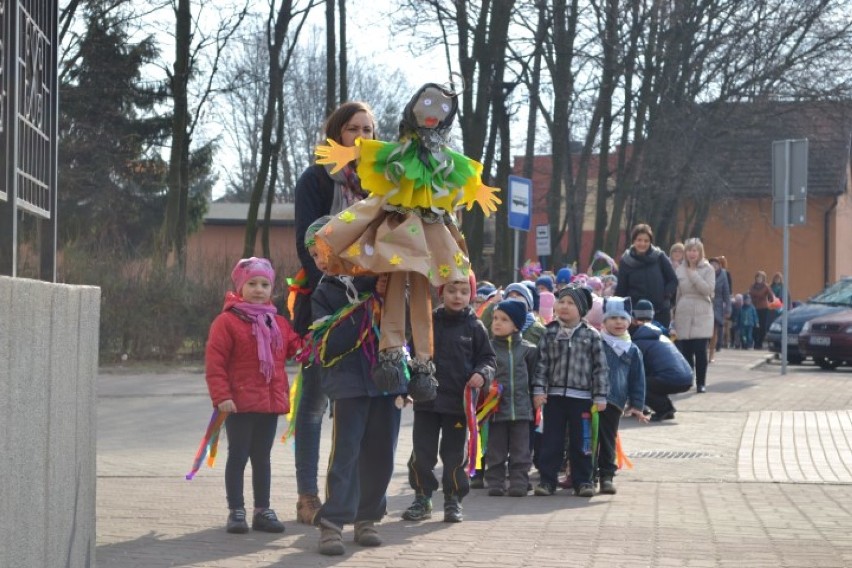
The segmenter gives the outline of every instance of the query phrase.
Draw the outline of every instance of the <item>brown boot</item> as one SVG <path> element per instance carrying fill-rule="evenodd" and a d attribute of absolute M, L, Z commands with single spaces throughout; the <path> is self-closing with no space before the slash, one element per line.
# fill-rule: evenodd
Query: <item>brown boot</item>
<path fill-rule="evenodd" d="M 314 521 L 315 516 L 322 506 L 322 503 L 317 495 L 309 494 L 300 494 L 297 503 L 297 521 L 303 524 L 312 525 Z"/>

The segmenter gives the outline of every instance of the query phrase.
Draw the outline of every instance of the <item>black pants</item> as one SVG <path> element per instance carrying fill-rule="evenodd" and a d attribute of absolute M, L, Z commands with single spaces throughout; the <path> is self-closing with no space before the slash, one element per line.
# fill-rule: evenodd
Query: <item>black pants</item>
<path fill-rule="evenodd" d="M 276 433 L 278 415 L 267 413 L 252 413 L 232 413 L 224 420 L 228 442 L 228 455 L 225 472 L 226 495 L 229 509 L 244 508 L 244 475 L 247 462 L 251 459 L 252 471 L 252 483 L 255 508 L 270 508 L 271 469 L 270 456 Z"/>
<path fill-rule="evenodd" d="M 318 514 L 317 519 L 327 519 L 336 525 L 341 526 L 362 520 L 379 521 L 386 513 L 386 492 L 393 473 L 394 459 L 399 430 L 401 413 L 394 403 L 395 396 L 364 397 L 333 400 L 333 425 L 332 444 L 326 482 L 326 500 Z"/>
<path fill-rule="evenodd" d="M 618 468 L 616 458 L 616 440 L 620 421 L 623 411 L 617 407 L 608 403 L 604 412 L 599 413 L 599 433 L 598 440 L 599 444 L 597 464 L 597 473 L 600 478 L 610 478 L 614 477 Z"/>
<path fill-rule="evenodd" d="M 757 309 L 758 325 L 754 329 L 754 348 L 759 349 L 763 348 L 763 343 L 765 335 L 768 330 L 769 320 L 769 314 L 770 310 L 767 308 L 765 309 Z"/>
<path fill-rule="evenodd" d="M 529 471 L 531 466 L 530 443 L 530 421 L 520 420 L 512 421 L 491 422 L 488 426 L 488 446 L 485 458 L 485 482 L 488 487 L 495 487 L 504 488 L 507 474 L 507 459 L 508 461 L 509 488 L 519 488 L 525 491 L 529 483 Z"/>
<path fill-rule="evenodd" d="M 581 484 L 592 483 L 592 452 L 586 453 L 584 445 L 584 414 L 590 415 L 592 400 L 549 395 L 543 411 L 544 429 L 539 460 L 539 470 L 542 484 L 547 484 L 556 487 L 559 469 L 562 463 L 567 427 L 567 436 L 570 442 L 568 451 L 570 468 L 575 490 Z M 590 423 L 585 426 L 590 429 Z"/>
<path fill-rule="evenodd" d="M 657 309 L 655 308 L 654 316 L 654 320 L 667 328 L 670 326 L 671 320 L 671 312 L 670 308 L 663 308 Z"/>
<path fill-rule="evenodd" d="M 439 455 L 443 466 L 443 471 L 441 483 L 445 496 L 455 496 L 460 500 L 469 493 L 470 487 L 467 469 L 467 429 L 464 415 L 455 415 L 424 411 L 415 411 L 413 426 L 413 449 L 408 464 L 410 486 L 419 494 L 430 496 L 440 487 L 434 471 Z"/>
<path fill-rule="evenodd" d="M 705 385 L 708 362 L 708 338 L 700 339 L 677 339 L 676 345 L 695 373 L 696 385 L 700 387 Z"/>
<path fill-rule="evenodd" d="M 692 384 L 675 385 L 665 382 L 652 375 L 646 375 L 646 392 L 645 399 L 646 405 L 652 409 L 655 413 L 662 414 L 675 410 L 669 395 L 685 392 L 691 388 Z"/>

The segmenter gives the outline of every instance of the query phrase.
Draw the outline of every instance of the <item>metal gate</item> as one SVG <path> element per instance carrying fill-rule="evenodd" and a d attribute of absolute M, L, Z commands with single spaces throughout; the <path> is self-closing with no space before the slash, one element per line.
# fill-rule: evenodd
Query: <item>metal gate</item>
<path fill-rule="evenodd" d="M 0 11 L 0 100 L 0 229 L 0 274 L 16 276 L 19 255 L 18 222 L 22 215 L 36 216 L 38 226 L 37 237 L 30 250 L 39 256 L 39 279 L 54 281 L 56 276 L 57 194 L 57 132 L 58 128 L 57 56 L 58 0 L 1 0 Z"/>

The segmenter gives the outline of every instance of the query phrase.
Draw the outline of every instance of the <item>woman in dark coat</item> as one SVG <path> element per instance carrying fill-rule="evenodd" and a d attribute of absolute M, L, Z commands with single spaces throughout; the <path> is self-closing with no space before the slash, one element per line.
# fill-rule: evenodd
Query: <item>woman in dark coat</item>
<path fill-rule="evenodd" d="M 653 231 L 648 224 L 637 224 L 631 232 L 631 246 L 621 257 L 618 268 L 618 281 L 615 296 L 630 297 L 635 305 L 640 299 L 647 299 L 653 304 L 657 321 L 666 327 L 670 326 L 672 301 L 677 289 L 678 281 L 671 263 L 663 251 L 659 248 L 653 245 Z"/>
<path fill-rule="evenodd" d="M 296 250 L 308 279 L 308 290 L 314 291 L 322 275 L 304 244 L 308 227 L 316 220 L 326 215 L 338 213 L 365 196 L 353 164 L 349 164 L 338 172 L 331 174 L 330 169 L 320 165 L 309 166 L 301 175 L 295 189 Z M 321 388 L 318 364 L 302 368 L 303 390 L 296 417 L 295 452 L 297 487 L 299 497 L 297 505 L 297 521 L 309 525 L 320 508 L 318 481 L 319 449 L 323 416 L 328 405 L 328 399 Z M 344 146 L 353 146 L 357 138 L 373 139 L 375 132 L 375 119 L 369 106 L 362 102 L 345 102 L 330 115 L 325 124 L 325 136 Z M 303 295 L 296 301 L 293 328 L 303 336 L 314 319 L 309 295 Z"/>

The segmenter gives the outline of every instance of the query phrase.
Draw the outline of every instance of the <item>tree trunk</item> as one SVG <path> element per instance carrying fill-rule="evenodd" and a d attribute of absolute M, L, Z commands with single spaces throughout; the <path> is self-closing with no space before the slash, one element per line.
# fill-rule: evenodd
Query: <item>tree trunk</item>
<path fill-rule="evenodd" d="M 162 233 L 162 243 L 156 263 L 164 268 L 170 255 L 173 251 L 181 274 L 185 269 L 185 254 L 186 224 L 185 215 L 188 196 L 188 148 L 190 143 L 187 129 L 189 121 L 188 112 L 188 91 L 191 32 L 191 0 L 178 0 L 176 12 L 175 45 L 175 57 L 171 82 L 174 110 L 172 121 L 172 132 L 168 178 L 168 200 Z"/>
<path fill-rule="evenodd" d="M 337 78 L 336 61 L 335 14 L 335 0 L 326 0 L 326 80 L 327 84 L 326 89 L 326 116 L 328 116 L 334 111 L 338 104 L 336 78 Z"/>
<path fill-rule="evenodd" d="M 347 35 L 346 31 L 347 27 L 346 16 L 346 0 L 339 0 L 338 9 L 339 7 L 339 41 L 340 45 L 339 54 L 339 65 L 340 101 L 341 103 L 349 100 L 348 88 L 347 53 Z"/>

